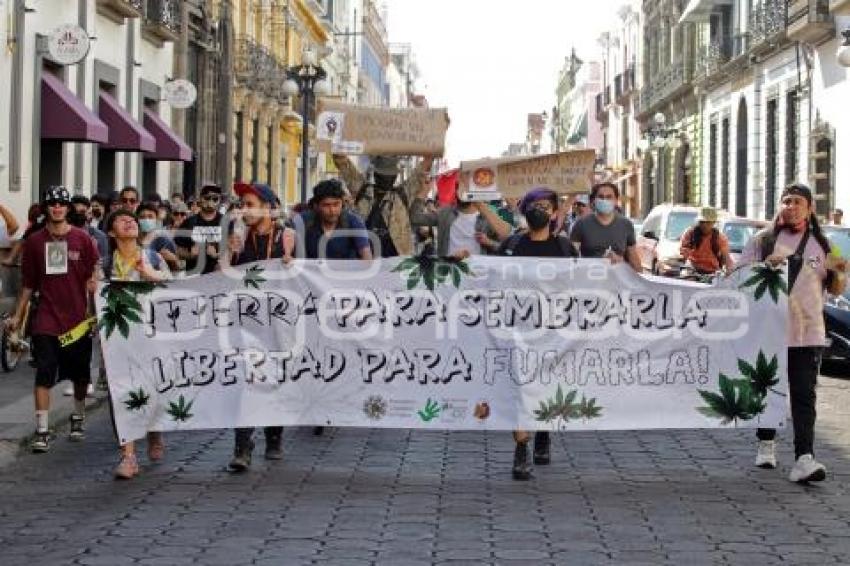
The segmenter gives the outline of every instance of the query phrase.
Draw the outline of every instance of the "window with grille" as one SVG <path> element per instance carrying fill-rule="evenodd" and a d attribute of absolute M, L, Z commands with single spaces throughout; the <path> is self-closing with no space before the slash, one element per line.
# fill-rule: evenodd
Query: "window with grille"
<path fill-rule="evenodd" d="M 709 200 L 708 204 L 715 207 L 717 203 L 717 135 L 718 125 L 715 121 L 710 124 L 709 143 L 709 158 L 708 162 L 709 170 Z"/>
<path fill-rule="evenodd" d="M 725 210 L 729 210 L 730 202 L 729 194 L 730 184 L 730 119 L 727 117 L 722 120 L 721 127 L 721 168 L 720 177 L 721 207 Z"/>
<path fill-rule="evenodd" d="M 775 212 L 777 181 L 777 148 L 776 129 L 778 101 L 775 98 L 768 101 L 766 109 L 766 132 L 765 155 L 765 218 L 770 219 L 774 216 Z"/>
<path fill-rule="evenodd" d="M 796 182 L 798 173 L 798 161 L 797 157 L 798 151 L 798 101 L 796 91 L 789 91 L 786 96 L 786 123 L 785 166 L 785 180 L 786 184 Z"/>

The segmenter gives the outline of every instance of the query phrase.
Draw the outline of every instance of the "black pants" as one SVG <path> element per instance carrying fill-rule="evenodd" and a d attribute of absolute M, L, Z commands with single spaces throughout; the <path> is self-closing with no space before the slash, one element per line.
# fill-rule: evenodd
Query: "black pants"
<path fill-rule="evenodd" d="M 254 430 L 251 426 L 246 428 L 239 428 L 235 429 L 235 443 L 237 447 L 243 446 L 251 443 Z M 283 432 L 283 427 L 265 427 L 264 431 L 267 445 L 273 442 L 279 442 Z"/>
<path fill-rule="evenodd" d="M 814 454 L 814 429 L 816 418 L 816 385 L 823 351 L 823 347 L 789 347 L 788 352 L 788 373 L 790 398 L 794 436 L 795 458 L 799 458 L 802 454 Z M 759 428 L 756 436 L 760 440 L 773 440 L 776 433 L 775 429 L 765 429 Z"/>

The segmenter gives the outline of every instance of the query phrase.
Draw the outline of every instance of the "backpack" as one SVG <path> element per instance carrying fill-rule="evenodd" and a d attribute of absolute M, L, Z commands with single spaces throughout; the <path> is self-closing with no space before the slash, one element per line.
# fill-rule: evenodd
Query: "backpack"
<path fill-rule="evenodd" d="M 564 257 L 575 257 L 576 254 L 572 244 L 566 236 L 562 235 L 555 235 L 556 241 Z M 525 233 L 516 233 L 509 236 L 505 243 L 505 247 L 502 255 L 507 256 L 513 256 L 515 250 Z"/>

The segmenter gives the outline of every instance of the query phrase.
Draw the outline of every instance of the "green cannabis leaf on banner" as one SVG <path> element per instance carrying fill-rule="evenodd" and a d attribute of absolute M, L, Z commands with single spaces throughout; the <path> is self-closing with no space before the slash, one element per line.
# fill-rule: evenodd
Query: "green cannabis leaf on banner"
<path fill-rule="evenodd" d="M 130 391 L 128 399 L 123 401 L 128 410 L 135 411 L 140 410 L 148 404 L 150 397 L 141 387 L 136 391 Z"/>
<path fill-rule="evenodd" d="M 696 408 L 701 413 L 709 417 L 721 418 L 722 425 L 754 419 L 763 413 L 767 406 L 765 400 L 769 392 L 785 397 L 785 394 L 773 388 L 779 384 L 778 369 L 778 358 L 775 354 L 769 361 L 763 351 L 759 350 L 755 365 L 741 359 L 737 360 L 739 370 L 743 376 L 738 379 L 733 379 L 721 373 L 719 377 L 720 393 L 703 390 L 697 390 L 707 405 Z"/>
<path fill-rule="evenodd" d="M 194 401 L 186 401 L 183 395 L 180 395 L 177 402 L 170 402 L 166 413 L 171 416 L 174 421 L 186 422 L 194 416 L 190 411 Z"/>
<path fill-rule="evenodd" d="M 774 268 L 766 264 L 754 266 L 752 270 L 753 275 L 738 287 L 742 289 L 750 287 L 755 287 L 754 296 L 755 300 L 760 300 L 764 293 L 768 292 L 775 303 L 779 302 L 779 292 L 788 295 L 788 290 L 787 285 L 784 279 L 784 272 L 782 268 Z"/>
<path fill-rule="evenodd" d="M 162 283 L 158 283 L 142 281 L 136 282 L 112 281 L 101 289 L 101 295 L 105 300 L 105 304 L 98 318 L 98 328 L 103 330 L 107 338 L 111 337 L 116 328 L 124 338 L 128 337 L 130 329 L 130 322 L 141 323 L 142 307 L 139 298 L 149 294 L 156 288 L 166 286 Z"/>
<path fill-rule="evenodd" d="M 780 383 L 777 376 L 778 366 L 778 359 L 776 355 L 768 362 L 763 352 L 759 351 L 755 367 L 754 367 L 746 361 L 741 359 L 738 360 L 738 366 L 742 376 L 750 380 L 751 388 L 760 396 L 765 397 L 769 391 L 781 396 L 786 396 L 773 388 Z"/>
<path fill-rule="evenodd" d="M 437 402 L 432 400 L 428 398 L 425 405 L 424 409 L 417 412 L 420 418 L 425 422 L 429 422 L 440 415 L 440 408 Z"/>
<path fill-rule="evenodd" d="M 722 424 L 736 423 L 753 419 L 765 410 L 764 398 L 753 390 L 749 379 L 731 379 L 721 373 L 719 377 L 720 394 L 705 390 L 697 390 L 707 405 L 696 409 L 705 416 L 720 418 Z"/>
<path fill-rule="evenodd" d="M 406 281 L 407 290 L 411 290 L 418 286 L 423 281 L 427 289 L 433 291 L 436 285 L 446 283 L 450 278 L 452 286 L 459 288 L 464 275 L 470 275 L 471 271 L 466 261 L 451 257 L 441 258 L 422 255 L 407 258 L 401 261 L 392 271 L 402 273 Z"/>
<path fill-rule="evenodd" d="M 259 290 L 261 284 L 267 281 L 262 275 L 264 268 L 258 265 L 255 265 L 247 269 L 243 278 L 243 283 L 246 288 L 249 287 Z"/>
<path fill-rule="evenodd" d="M 571 390 L 565 394 L 559 384 L 554 397 L 540 401 L 540 407 L 533 411 L 535 420 L 548 423 L 553 422 L 562 429 L 570 420 L 582 419 L 586 421 L 593 418 L 601 417 L 602 407 L 596 404 L 596 398 L 586 398 L 583 394 L 580 401 L 576 401 L 578 390 Z"/>

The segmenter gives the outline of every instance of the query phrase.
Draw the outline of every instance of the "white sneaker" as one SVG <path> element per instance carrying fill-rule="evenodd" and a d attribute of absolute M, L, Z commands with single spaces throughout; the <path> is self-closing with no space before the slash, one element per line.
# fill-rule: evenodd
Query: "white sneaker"
<path fill-rule="evenodd" d="M 758 442 L 758 447 L 755 464 L 758 467 L 766 469 L 775 469 L 777 464 L 775 453 L 775 440 L 762 440 Z"/>
<path fill-rule="evenodd" d="M 87 388 L 87 397 L 91 397 L 90 398 L 94 397 L 94 385 L 91 383 L 90 382 Z"/>
<path fill-rule="evenodd" d="M 799 457 L 792 468 L 789 474 L 789 480 L 793 482 L 802 483 L 813 481 L 822 481 L 826 479 L 826 471 L 825 466 L 815 460 L 811 454 L 804 454 Z"/>
<path fill-rule="evenodd" d="M 63 391 L 63 395 L 66 396 L 72 396 L 74 393 L 74 386 L 72 382 L 69 382 L 66 386 Z"/>

